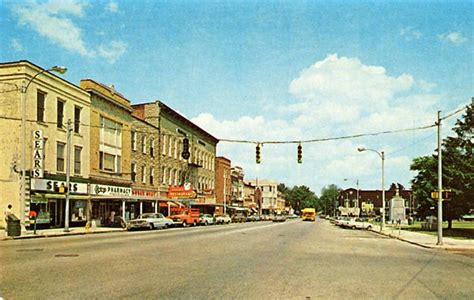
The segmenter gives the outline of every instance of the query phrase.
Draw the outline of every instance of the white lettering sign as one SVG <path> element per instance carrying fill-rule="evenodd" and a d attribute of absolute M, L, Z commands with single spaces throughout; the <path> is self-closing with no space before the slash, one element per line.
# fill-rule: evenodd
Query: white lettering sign
<path fill-rule="evenodd" d="M 66 187 L 66 181 L 62 181 L 45 179 L 37 179 L 31 178 L 31 189 L 33 190 L 51 192 L 59 192 Z M 86 183 L 70 182 L 69 188 L 71 194 L 88 194 L 88 187 Z"/>
<path fill-rule="evenodd" d="M 43 134 L 42 130 L 34 130 L 33 133 L 33 160 L 32 177 L 35 178 L 42 178 L 44 175 L 44 149 Z"/>
<path fill-rule="evenodd" d="M 132 190 L 130 187 L 116 186 L 105 185 L 95 184 L 91 184 L 91 191 L 90 191 L 92 195 L 114 196 L 131 196 L 132 194 Z"/>

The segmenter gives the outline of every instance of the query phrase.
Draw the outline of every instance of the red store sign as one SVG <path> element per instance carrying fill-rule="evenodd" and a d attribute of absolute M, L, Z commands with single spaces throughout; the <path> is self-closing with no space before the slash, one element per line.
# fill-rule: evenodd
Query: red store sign
<path fill-rule="evenodd" d="M 157 192 L 156 191 L 144 190 L 136 189 L 132 189 L 132 196 L 139 196 L 146 197 L 150 197 L 152 198 L 157 196 Z"/>

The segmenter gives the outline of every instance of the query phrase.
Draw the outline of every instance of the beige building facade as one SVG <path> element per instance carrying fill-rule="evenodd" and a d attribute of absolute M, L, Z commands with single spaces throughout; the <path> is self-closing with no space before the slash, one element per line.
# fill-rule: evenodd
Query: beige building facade
<path fill-rule="evenodd" d="M 38 215 L 38 225 L 54 227 L 63 227 L 65 220 L 65 196 L 68 149 L 70 154 L 70 200 L 69 220 L 73 223 L 81 224 L 86 222 L 87 188 L 90 167 L 88 157 L 90 150 L 90 95 L 79 87 L 28 61 L 0 63 L 0 150 L 2 154 L 0 158 L 0 204 L 3 209 L 10 203 L 13 207 L 13 213 L 20 218 L 25 226 L 29 226 L 28 213 L 34 210 Z M 26 151 L 25 160 L 26 171 L 25 200 L 22 199 L 21 180 L 21 172 L 23 164 L 22 152 Z M 71 138 L 68 148 L 68 127 Z M 0 222 L 2 227 L 5 222 Z"/>

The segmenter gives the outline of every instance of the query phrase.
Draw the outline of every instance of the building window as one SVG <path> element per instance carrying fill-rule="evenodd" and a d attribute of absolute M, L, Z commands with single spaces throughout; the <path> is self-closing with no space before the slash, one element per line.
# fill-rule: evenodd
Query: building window
<path fill-rule="evenodd" d="M 100 142 L 99 149 L 100 156 L 99 161 L 99 166 L 100 170 L 105 171 L 119 173 L 121 172 L 121 164 L 122 134 L 122 125 L 111 120 L 101 116 Z"/>
<path fill-rule="evenodd" d="M 167 174 L 167 170 L 164 166 L 162 169 L 162 183 L 165 184 L 166 184 L 167 180 L 166 176 Z"/>
<path fill-rule="evenodd" d="M 172 150 L 174 142 L 172 138 L 170 136 L 168 144 L 168 156 L 171 157 L 172 157 Z"/>
<path fill-rule="evenodd" d="M 114 155 L 100 151 L 100 163 L 99 161 L 100 166 L 100 170 L 119 173 L 121 170 L 121 157 L 117 155 Z"/>
<path fill-rule="evenodd" d="M 74 109 L 74 132 L 79 134 L 80 132 L 80 128 L 81 112 L 82 108 L 78 106 L 75 106 Z"/>
<path fill-rule="evenodd" d="M 58 100 L 57 103 L 57 128 L 61 128 L 63 127 L 64 111 L 64 101 L 60 100 Z"/>
<path fill-rule="evenodd" d="M 146 154 L 146 137 L 144 134 L 142 137 L 142 153 Z"/>
<path fill-rule="evenodd" d="M 141 173 L 142 177 L 142 183 L 146 183 L 146 166 L 142 166 L 141 170 L 142 174 Z"/>
<path fill-rule="evenodd" d="M 137 164 L 133 163 L 131 165 L 131 180 L 134 182 L 136 182 L 136 165 Z"/>
<path fill-rule="evenodd" d="M 40 122 L 44 122 L 44 116 L 45 104 L 45 100 L 46 94 L 40 91 L 37 91 L 37 121 Z"/>
<path fill-rule="evenodd" d="M 150 181 L 150 184 L 153 185 L 154 183 L 154 169 L 152 166 L 150 169 L 150 179 L 149 177 Z"/>
<path fill-rule="evenodd" d="M 58 141 L 57 146 L 57 171 L 60 172 L 64 172 L 65 170 L 65 156 L 64 158 L 65 150 L 65 146 L 67 146 L 63 143 L 59 143 Z"/>
<path fill-rule="evenodd" d="M 177 159 L 178 159 L 178 141 L 179 140 L 175 139 L 174 146 L 174 158 Z"/>
<path fill-rule="evenodd" d="M 74 149 L 74 174 L 81 174 L 81 156 L 82 148 L 80 147 L 75 146 Z"/>
<path fill-rule="evenodd" d="M 173 176 L 173 171 L 170 167 L 168 177 L 168 185 L 171 185 L 169 186 L 173 185 L 174 179 L 172 178 Z"/>
<path fill-rule="evenodd" d="M 154 157 L 154 140 L 152 137 L 150 140 L 150 156 L 153 157 Z"/>
<path fill-rule="evenodd" d="M 162 154 L 165 155 L 166 155 L 167 143 L 167 137 L 168 136 L 164 135 L 162 137 L 163 142 L 162 140 L 162 146 L 163 146 L 162 150 Z"/>
<path fill-rule="evenodd" d="M 133 131 L 132 132 L 131 138 L 132 142 L 131 140 L 132 146 L 132 150 L 135 151 L 137 150 L 137 132 Z"/>

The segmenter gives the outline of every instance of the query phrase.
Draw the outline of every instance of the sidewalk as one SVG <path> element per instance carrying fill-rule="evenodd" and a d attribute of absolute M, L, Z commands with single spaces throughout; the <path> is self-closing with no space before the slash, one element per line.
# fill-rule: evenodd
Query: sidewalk
<path fill-rule="evenodd" d="M 404 230 L 399 231 L 397 227 L 386 226 L 382 232 L 380 232 L 380 228 L 381 227 L 377 226 L 371 231 L 381 234 L 407 242 L 413 244 L 426 248 L 437 249 L 441 249 L 453 251 L 474 251 L 474 239 L 456 239 L 442 236 L 443 245 L 437 245 L 437 241 L 438 239 L 437 235 L 432 235 L 410 231 Z"/>
<path fill-rule="evenodd" d="M 104 227 L 100 227 L 92 228 L 86 231 L 85 227 L 74 227 L 70 228 L 69 232 L 65 232 L 63 228 L 45 229 L 41 229 L 37 230 L 35 235 L 33 230 L 28 230 L 21 233 L 21 236 L 13 237 L 8 237 L 4 229 L 0 229 L 0 240 L 8 240 L 27 239 L 36 238 L 53 237 L 73 235 L 79 235 L 92 234 L 114 232 L 122 232 L 127 230 L 120 228 Z"/>

